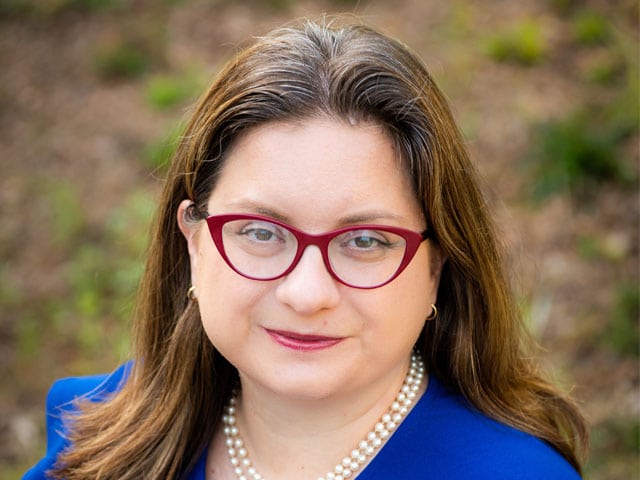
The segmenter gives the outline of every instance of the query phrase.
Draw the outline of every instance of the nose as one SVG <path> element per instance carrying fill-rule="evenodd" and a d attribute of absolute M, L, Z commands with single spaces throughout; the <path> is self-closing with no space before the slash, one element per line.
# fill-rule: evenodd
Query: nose
<path fill-rule="evenodd" d="M 317 246 L 308 246 L 294 269 L 285 277 L 281 281 L 276 290 L 276 298 L 281 302 L 286 304 L 301 315 L 311 315 L 319 311 L 337 306 L 340 296 L 338 282 L 332 276 L 325 266 L 321 252 Z"/>

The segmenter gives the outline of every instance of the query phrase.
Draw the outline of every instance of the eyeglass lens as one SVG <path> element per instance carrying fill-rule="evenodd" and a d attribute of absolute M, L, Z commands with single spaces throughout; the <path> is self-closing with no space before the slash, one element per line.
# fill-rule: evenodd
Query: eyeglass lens
<path fill-rule="evenodd" d="M 343 281 L 353 286 L 370 287 L 383 283 L 393 276 L 402 263 L 406 247 L 404 237 L 388 231 L 375 229 L 361 229 L 356 226 L 333 237 L 329 243 L 327 255 L 334 274 Z M 222 237 L 223 247 L 229 261 L 241 274 L 257 279 L 268 279 L 278 277 L 290 267 L 298 251 L 298 239 L 292 231 L 280 225 L 259 219 L 237 219 L 228 221 L 222 227 Z"/>

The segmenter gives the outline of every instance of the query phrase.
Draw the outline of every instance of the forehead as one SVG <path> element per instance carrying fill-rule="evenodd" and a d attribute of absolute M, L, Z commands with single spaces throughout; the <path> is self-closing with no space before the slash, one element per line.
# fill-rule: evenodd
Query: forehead
<path fill-rule="evenodd" d="M 411 211 L 415 213 L 417 203 L 410 182 L 389 135 L 377 124 L 365 122 L 354 124 L 323 118 L 314 118 L 296 122 L 272 122 L 250 129 L 238 138 L 226 156 L 225 163 L 211 197 L 210 207 L 229 205 L 243 201 L 265 203 L 276 208 L 296 210 L 307 207 L 307 213 L 321 211 L 336 212 L 361 208 Z"/>

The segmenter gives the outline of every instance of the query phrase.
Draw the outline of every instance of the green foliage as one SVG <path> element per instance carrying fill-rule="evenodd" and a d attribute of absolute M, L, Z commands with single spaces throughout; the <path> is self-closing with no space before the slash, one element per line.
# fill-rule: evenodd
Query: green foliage
<path fill-rule="evenodd" d="M 0 309 L 5 312 L 10 308 L 13 308 L 19 306 L 23 300 L 23 293 L 15 286 L 15 282 L 11 281 L 10 275 L 7 270 L 8 262 L 4 262 L 0 266 Z"/>
<path fill-rule="evenodd" d="M 588 10 L 584 10 L 573 19 L 573 33 L 574 37 L 579 44 L 587 46 L 603 44 L 609 40 L 610 36 L 610 27 L 607 19 L 599 13 Z"/>
<path fill-rule="evenodd" d="M 122 0 L 59 0 L 58 4 L 59 3 L 66 5 L 66 8 L 82 9 L 91 11 L 96 10 L 101 10 L 113 8 L 122 4 Z"/>
<path fill-rule="evenodd" d="M 42 324 L 34 315 L 23 315 L 20 320 L 16 325 L 16 350 L 18 354 L 24 358 L 29 358 L 34 355 L 37 355 L 39 344 L 42 337 Z"/>
<path fill-rule="evenodd" d="M 146 72 L 150 65 L 150 59 L 148 54 L 141 46 L 134 42 L 125 40 L 119 40 L 102 46 L 96 50 L 94 57 L 94 67 L 99 76 L 105 79 L 133 78 L 141 75 Z"/>
<path fill-rule="evenodd" d="M 121 207 L 115 210 L 108 219 L 99 240 L 83 245 L 68 265 L 66 279 L 72 293 L 74 310 L 82 320 L 83 341 L 99 340 L 99 336 L 94 336 L 92 328 L 100 322 L 91 321 L 107 316 L 115 317 L 122 321 L 126 321 L 131 313 L 132 303 L 143 268 L 142 254 L 147 242 L 147 232 L 149 220 L 152 216 L 153 205 L 147 195 L 138 192 L 127 199 Z"/>
<path fill-rule="evenodd" d="M 626 141 L 637 134 L 640 117 L 638 106 L 639 92 L 637 62 L 630 53 L 626 53 L 625 58 L 630 65 L 625 84 L 616 90 L 614 98 L 606 102 L 590 104 L 578 111 L 570 113 L 564 118 L 539 124 L 534 128 L 532 146 L 527 159 L 532 179 L 532 188 L 535 199 L 544 199 L 554 194 L 568 193 L 578 200 L 588 199 L 602 184 L 609 183 L 622 187 L 637 186 L 638 175 L 631 162 L 625 161 Z"/>
<path fill-rule="evenodd" d="M 114 210 L 108 218 L 106 224 L 106 230 L 109 241 L 116 245 L 127 258 L 139 256 L 143 253 L 147 245 L 147 230 L 155 208 L 152 198 L 144 191 L 135 191 L 126 199 L 121 207 Z"/>
<path fill-rule="evenodd" d="M 80 358 L 104 359 L 104 355 L 124 354 L 128 341 L 128 326 L 132 313 L 136 290 L 144 267 L 143 253 L 147 243 L 147 233 L 154 206 L 151 195 L 139 190 L 127 198 L 98 226 L 89 226 L 85 221 L 68 242 L 57 244 L 55 256 L 66 259 L 55 291 L 41 293 L 36 300 L 31 295 L 28 302 L 23 297 L 2 287 L 2 308 L 6 309 L 18 302 L 16 307 L 20 312 L 20 321 L 16 323 L 16 357 L 26 363 L 37 351 L 40 356 L 44 345 L 53 345 L 59 349 L 64 346 Z M 55 197 L 60 195 L 56 190 L 48 189 Z M 68 205 L 72 201 L 66 200 L 62 205 Z M 48 228 L 56 228 L 55 222 Z"/>
<path fill-rule="evenodd" d="M 577 250 L 581 257 L 591 261 L 603 260 L 614 263 L 624 261 L 627 253 L 625 246 L 615 241 L 615 237 L 607 238 L 601 238 L 600 236 L 586 235 L 582 235 L 577 240 Z"/>
<path fill-rule="evenodd" d="M 171 127 L 169 131 L 162 139 L 148 147 L 145 155 L 146 163 L 152 170 L 157 171 L 164 172 L 168 166 L 180 142 L 185 125 L 181 122 Z"/>
<path fill-rule="evenodd" d="M 285 12 L 289 10 L 294 7 L 298 0 L 260 0 L 254 3 L 266 9 L 278 12 Z M 359 0 L 330 0 L 330 3 L 339 8 L 343 8 L 354 7 L 359 4 Z"/>
<path fill-rule="evenodd" d="M 62 246 L 74 241 L 80 236 L 86 227 L 87 220 L 77 192 L 73 186 L 66 182 L 55 181 L 49 181 L 44 184 L 44 195 L 48 205 L 49 219 L 52 223 L 53 234 L 51 237 L 56 246 Z"/>
<path fill-rule="evenodd" d="M 578 238 L 577 246 L 580 256 L 586 259 L 591 260 L 603 257 L 603 248 L 600 241 L 592 236 L 585 235 Z"/>
<path fill-rule="evenodd" d="M 548 0 L 551 7 L 558 13 L 562 15 L 567 15 L 571 13 L 575 8 L 578 3 L 580 3 L 580 0 Z"/>
<path fill-rule="evenodd" d="M 510 62 L 528 66 L 539 62 L 545 54 L 547 50 L 547 43 L 543 35 L 542 29 L 539 23 L 532 19 L 528 19 L 512 27 L 496 34 L 490 37 L 486 45 L 486 51 L 490 58 L 500 62 Z"/>
<path fill-rule="evenodd" d="M 640 124 L 640 110 L 638 107 L 640 103 L 640 69 L 638 57 L 635 54 L 635 48 L 631 47 L 626 53 L 626 76 L 625 80 L 626 84 L 623 88 L 618 89 L 618 96 L 614 102 L 610 102 L 607 106 L 612 128 L 617 132 L 620 137 L 637 134 Z"/>
<path fill-rule="evenodd" d="M 151 77 L 146 85 L 146 98 L 149 104 L 158 109 L 166 109 L 182 103 L 193 98 L 202 90 L 203 82 L 198 74 L 192 72 L 188 72 L 182 76 L 159 75 Z"/>
<path fill-rule="evenodd" d="M 549 320 L 549 315 L 553 301 L 552 297 L 548 293 L 538 292 L 533 295 L 526 295 L 518 297 L 518 306 L 521 317 L 527 326 L 527 330 L 531 332 L 535 338 L 540 339 L 544 333 L 545 328 Z"/>
<path fill-rule="evenodd" d="M 355 7 L 359 5 L 361 1 L 362 0 L 332 0 L 333 4 L 339 7 Z"/>
<path fill-rule="evenodd" d="M 638 451 L 640 451 L 640 424 L 637 417 L 633 418 L 610 418 L 594 426 L 591 432 L 591 448 L 592 454 L 587 467 L 587 473 L 593 474 L 588 477 L 591 478 L 618 478 L 637 478 L 637 476 L 628 476 L 632 470 L 640 474 L 639 466 Z"/>
<path fill-rule="evenodd" d="M 532 170 L 534 177 L 534 195 L 541 200 L 555 193 L 568 192 L 580 197 L 605 182 L 611 181 L 624 183 L 630 181 L 630 173 L 626 171 L 616 151 L 619 138 L 617 132 L 603 128 L 595 123 L 591 123 L 591 117 L 586 114 L 574 114 L 565 119 L 545 123 L 538 126 L 535 132 L 536 143 L 533 152 L 534 162 Z"/>
<path fill-rule="evenodd" d="M 623 284 L 618 289 L 617 295 L 612 314 L 611 321 L 604 336 L 604 340 L 608 346 L 614 350 L 618 354 L 626 356 L 640 356 L 640 287 L 636 284 Z"/>
<path fill-rule="evenodd" d="M 71 10 L 93 12 L 108 10 L 122 5 L 123 0 L 0 0 L 0 14 L 25 15 L 39 17 L 51 17 Z"/>
<path fill-rule="evenodd" d="M 610 85 L 612 84 L 622 77 L 626 69 L 626 64 L 623 57 L 616 52 L 604 52 L 604 54 L 592 56 L 593 60 L 586 72 L 586 79 L 592 83 L 602 85 Z"/>

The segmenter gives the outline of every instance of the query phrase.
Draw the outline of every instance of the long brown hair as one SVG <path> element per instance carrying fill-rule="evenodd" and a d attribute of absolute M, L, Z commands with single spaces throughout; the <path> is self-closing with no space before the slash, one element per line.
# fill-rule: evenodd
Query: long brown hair
<path fill-rule="evenodd" d="M 488 416 L 532 434 L 554 446 L 577 470 L 587 441 L 587 428 L 575 405 L 540 374 L 530 355 L 530 340 L 522 326 L 501 257 L 494 226 L 465 146 L 444 98 L 421 62 L 405 46 L 361 25 L 337 26 L 306 22 L 298 28 L 282 28 L 262 38 L 231 60 L 197 104 L 171 165 L 161 199 L 135 315 L 134 342 L 135 363 L 125 387 L 108 402 L 81 404 L 81 413 L 73 418 L 72 447 L 60 457 L 56 475 L 70 479 L 86 478 L 119 479 L 180 477 L 195 464 L 219 424 L 222 408 L 237 377 L 237 371 L 213 348 L 202 328 L 197 305 L 186 298 L 190 277 L 187 248 L 176 221 L 179 203 L 187 197 L 204 209 L 231 144 L 240 133 L 265 122 L 325 116 L 339 120 L 376 122 L 387 130 L 410 177 L 430 228 L 448 260 L 443 270 L 438 297 L 439 318 L 427 323 L 417 343 L 430 372 Z"/>

